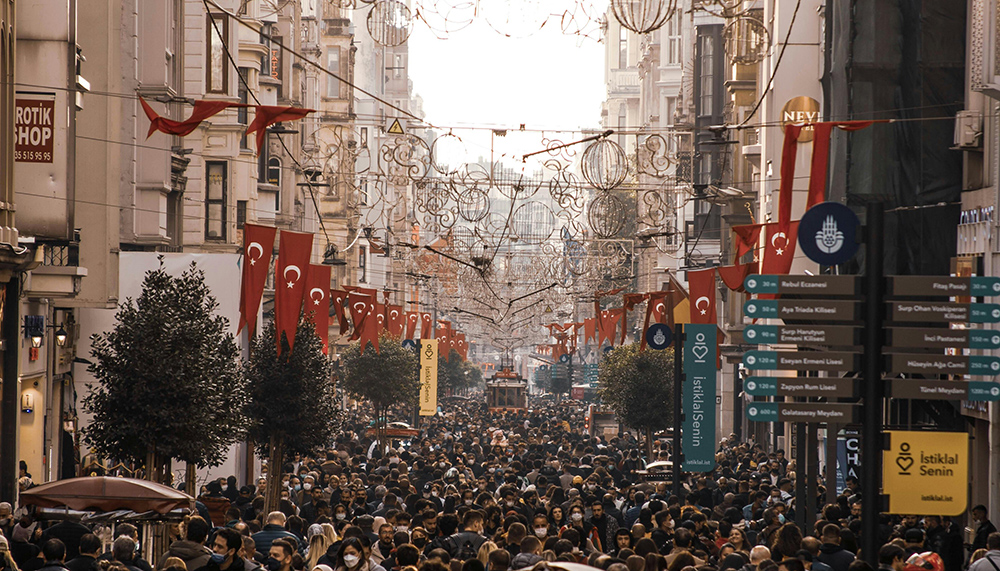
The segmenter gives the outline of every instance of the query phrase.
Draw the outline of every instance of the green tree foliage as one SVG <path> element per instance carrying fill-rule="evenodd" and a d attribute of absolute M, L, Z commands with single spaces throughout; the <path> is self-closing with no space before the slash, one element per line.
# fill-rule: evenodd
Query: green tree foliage
<path fill-rule="evenodd" d="M 615 348 L 600 361 L 598 379 L 600 397 L 619 417 L 626 426 L 647 431 L 658 431 L 672 426 L 673 416 L 673 349 L 639 351 L 639 344 L 630 344 Z"/>
<path fill-rule="evenodd" d="M 83 401 L 83 409 L 93 415 L 93 421 L 84 431 L 85 441 L 101 455 L 113 459 L 147 463 L 147 477 L 155 478 L 172 457 L 202 467 L 222 464 L 229 445 L 244 438 L 246 419 L 243 413 L 246 401 L 245 383 L 239 372 L 238 349 L 232 335 L 227 332 L 228 319 L 214 314 L 219 305 L 204 282 L 204 273 L 193 264 L 179 277 L 168 275 L 161 260 L 160 268 L 147 272 L 138 300 L 127 299 L 116 314 L 117 324 L 113 330 L 92 336 L 94 364 L 88 369 L 98 380 Z"/>
<path fill-rule="evenodd" d="M 332 365 L 322 350 L 322 342 L 315 332 L 315 325 L 309 318 L 299 321 L 296 333 L 294 351 L 289 350 L 287 343 L 282 337 L 283 348 L 281 356 L 277 356 L 276 329 L 273 321 L 268 322 L 261 333 L 254 339 L 245 372 L 251 399 L 248 411 L 252 419 L 250 434 L 260 455 L 268 458 L 272 466 L 268 473 L 266 500 L 269 511 L 277 506 L 277 494 L 282 462 L 288 456 L 296 453 L 305 454 L 324 449 L 333 441 L 337 429 L 338 411 Z"/>
<path fill-rule="evenodd" d="M 342 388 L 355 397 L 372 403 L 377 414 L 377 428 L 381 431 L 387 410 L 391 405 L 400 404 L 415 405 L 419 395 L 419 361 L 416 353 L 403 347 L 400 341 L 383 333 L 379 339 L 380 352 L 376 352 L 370 344 L 362 355 L 359 343 L 353 343 L 341 356 L 341 363 L 343 374 L 340 379 Z"/>
<path fill-rule="evenodd" d="M 457 351 L 451 350 L 448 360 L 439 356 L 438 367 L 438 396 L 445 396 L 466 389 L 482 386 L 484 382 L 480 368 L 466 361 L 462 360 Z"/>

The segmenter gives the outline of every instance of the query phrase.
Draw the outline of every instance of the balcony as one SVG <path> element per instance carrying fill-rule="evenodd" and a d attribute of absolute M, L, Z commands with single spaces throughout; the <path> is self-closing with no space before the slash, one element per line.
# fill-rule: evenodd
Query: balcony
<path fill-rule="evenodd" d="M 626 69 L 617 69 L 611 70 L 608 86 L 608 93 L 609 97 L 634 96 L 639 96 L 639 91 L 640 80 L 638 68 L 628 68 Z"/>
<path fill-rule="evenodd" d="M 37 247 L 43 250 L 42 257 L 42 264 L 29 272 L 25 285 L 25 293 L 32 297 L 69 298 L 73 297 L 80 292 L 81 281 L 88 273 L 86 268 L 79 267 L 79 246 L 77 242 L 56 241 L 58 242 L 39 242 Z"/>

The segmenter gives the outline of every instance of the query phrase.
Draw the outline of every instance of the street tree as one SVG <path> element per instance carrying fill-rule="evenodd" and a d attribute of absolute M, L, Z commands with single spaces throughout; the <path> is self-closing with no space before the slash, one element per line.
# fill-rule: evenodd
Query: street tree
<path fill-rule="evenodd" d="M 415 352 L 402 346 L 400 341 L 382 332 L 379 339 L 379 353 L 370 346 L 361 354 L 360 343 L 353 343 L 341 356 L 342 375 L 340 379 L 341 387 L 356 398 L 366 400 L 372 404 L 375 412 L 376 423 L 375 427 L 379 438 L 380 444 L 384 443 L 384 430 L 389 407 L 398 404 L 412 406 L 416 404 L 419 394 L 419 360 Z"/>
<path fill-rule="evenodd" d="M 451 350 L 448 359 L 439 356 L 438 365 L 438 396 L 445 396 L 467 389 L 482 385 L 483 381 L 482 372 L 478 367 L 461 358 L 456 350 Z"/>
<path fill-rule="evenodd" d="M 286 339 L 282 336 L 282 353 L 277 355 L 276 328 L 273 320 L 267 323 L 260 334 L 254 339 L 245 371 L 251 400 L 247 409 L 251 420 L 250 435 L 259 455 L 269 460 L 265 497 L 266 512 L 275 510 L 278 504 L 280 479 L 285 458 L 295 454 L 308 454 L 323 450 L 333 441 L 337 427 L 338 410 L 332 364 L 323 351 L 323 343 L 315 333 L 315 326 L 311 319 L 305 318 L 299 321 L 296 332 L 294 350 L 290 350 Z"/>
<path fill-rule="evenodd" d="M 646 437 L 647 457 L 651 456 L 652 432 L 666 429 L 673 425 L 673 349 L 640 351 L 637 343 L 617 347 L 603 357 L 599 364 L 599 394 L 603 402 L 612 409 L 626 426 L 644 431 Z"/>
<path fill-rule="evenodd" d="M 94 417 L 84 432 L 84 441 L 103 457 L 146 464 L 146 478 L 161 481 L 171 459 L 179 459 L 189 464 L 189 480 L 194 467 L 216 466 L 223 462 L 229 446 L 245 436 L 245 383 L 239 372 L 238 349 L 225 317 L 215 314 L 218 304 L 205 282 L 204 273 L 193 264 L 179 276 L 171 276 L 164 268 L 162 260 L 159 267 L 146 273 L 138 300 L 127 299 L 118 310 L 114 330 L 93 335 L 91 353 L 95 361 L 88 369 L 97 380 L 83 401 L 83 409 Z"/>

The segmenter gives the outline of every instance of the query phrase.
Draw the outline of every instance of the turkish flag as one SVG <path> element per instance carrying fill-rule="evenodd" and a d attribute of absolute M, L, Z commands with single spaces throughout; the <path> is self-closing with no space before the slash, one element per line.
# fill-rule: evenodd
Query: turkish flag
<path fill-rule="evenodd" d="M 439 350 L 439 356 L 443 354 L 447 362 L 450 358 L 451 338 L 451 323 L 447 321 L 439 320 L 439 326 L 436 333 L 436 339 L 438 340 Z"/>
<path fill-rule="evenodd" d="M 745 264 L 738 264 L 730 266 L 721 266 L 716 268 L 725 285 L 731 290 L 739 292 L 744 292 L 744 282 L 747 276 L 755 272 L 757 265 L 756 263 L 749 263 Z"/>
<path fill-rule="evenodd" d="M 593 339 L 596 339 L 596 322 L 595 318 L 584 318 L 584 334 L 585 338 L 584 343 L 585 345 Z"/>
<path fill-rule="evenodd" d="M 599 334 L 598 345 L 601 345 L 606 338 L 609 342 L 613 347 L 618 325 L 624 314 L 624 307 L 607 310 L 603 310 L 598 321 L 598 326 Z"/>
<path fill-rule="evenodd" d="M 405 332 L 404 339 L 414 339 L 417 324 L 419 320 L 419 313 L 415 312 L 405 312 Z"/>
<path fill-rule="evenodd" d="M 375 302 L 375 316 L 377 320 L 378 328 L 379 332 L 386 330 L 388 325 L 386 317 L 387 309 L 387 305 L 385 304 Z"/>
<path fill-rule="evenodd" d="M 346 334 L 349 329 L 349 325 L 345 309 L 347 301 L 348 292 L 341 290 L 332 290 L 330 293 L 331 301 L 340 326 L 340 335 Z"/>
<path fill-rule="evenodd" d="M 259 105 L 255 107 L 255 115 L 254 119 L 248 127 L 246 133 L 247 136 L 256 131 L 257 154 L 259 155 L 264 143 L 267 127 L 278 122 L 301 119 L 310 113 L 314 112 L 314 110 L 284 106 L 267 106 Z"/>
<path fill-rule="evenodd" d="M 737 262 L 743 255 L 757 249 L 760 234 L 763 224 L 751 224 L 732 227 L 733 232 L 737 235 L 737 239 L 735 259 Z"/>
<path fill-rule="evenodd" d="M 378 335 L 380 329 L 376 313 L 377 309 L 377 304 L 374 297 L 352 293 L 349 298 L 350 308 L 355 329 L 352 339 L 359 339 L 361 355 L 370 341 L 375 350 L 379 352 Z"/>
<path fill-rule="evenodd" d="M 188 119 L 181 121 L 172 120 L 159 116 L 143 98 L 139 97 L 140 103 L 146 116 L 150 121 L 150 126 L 147 135 L 147 139 L 156 131 L 183 137 L 191 133 L 199 126 L 201 122 L 230 107 L 248 107 L 244 104 L 219 101 L 210 101 L 200 100 L 196 101 L 191 115 Z"/>
<path fill-rule="evenodd" d="M 276 232 L 277 228 L 246 223 L 244 227 L 243 262 L 240 296 L 240 318 L 238 328 L 238 333 L 247 325 L 249 338 L 254 338 L 257 314 L 260 305 L 271 260 Z"/>
<path fill-rule="evenodd" d="M 466 335 L 463 333 L 455 336 L 455 346 L 456 350 L 463 361 L 468 360 L 468 344 L 466 340 Z"/>
<path fill-rule="evenodd" d="M 331 266 L 310 264 L 306 282 L 307 295 L 305 305 L 307 313 L 312 312 L 317 335 L 323 342 L 323 353 L 328 355 L 329 337 L 330 290 L 331 274 Z"/>
<path fill-rule="evenodd" d="M 787 275 L 790 270 L 795 251 L 799 221 L 795 221 L 790 224 L 787 231 L 780 230 L 780 224 L 772 223 L 766 225 L 764 253 L 761 268 L 761 273 L 767 275 Z"/>
<path fill-rule="evenodd" d="M 420 340 L 434 338 L 433 331 L 432 315 L 429 313 L 420 313 L 421 329 Z"/>
<path fill-rule="evenodd" d="M 389 334 L 398 339 L 402 337 L 406 324 L 404 312 L 401 306 L 397 305 L 388 305 L 386 309 L 387 315 L 387 327 Z"/>
<path fill-rule="evenodd" d="M 628 318 L 628 312 L 632 310 L 638 304 L 648 299 L 649 294 L 643 293 L 631 293 L 623 295 L 623 324 L 621 330 L 620 344 L 624 344 L 626 339 Z"/>
<path fill-rule="evenodd" d="M 642 335 L 640 337 L 640 351 L 644 350 L 646 346 L 646 337 L 645 332 L 649 329 L 651 323 L 666 323 L 668 314 L 667 309 L 667 305 L 670 292 L 662 291 L 657 292 L 651 292 L 647 294 L 648 300 Z"/>
<path fill-rule="evenodd" d="M 275 321 L 277 328 L 277 340 L 278 354 L 281 355 L 281 337 L 284 332 L 291 352 L 294 346 L 294 340 L 306 289 L 306 281 L 312 246 L 313 234 L 293 232 L 283 230 L 280 234 L 279 252 L 275 277 Z M 329 281 L 325 287 L 329 289 Z"/>
<path fill-rule="evenodd" d="M 707 269 L 688 272 L 689 298 L 693 300 L 691 310 L 691 323 L 696 324 L 717 324 L 717 317 L 715 304 L 716 294 L 715 267 Z"/>

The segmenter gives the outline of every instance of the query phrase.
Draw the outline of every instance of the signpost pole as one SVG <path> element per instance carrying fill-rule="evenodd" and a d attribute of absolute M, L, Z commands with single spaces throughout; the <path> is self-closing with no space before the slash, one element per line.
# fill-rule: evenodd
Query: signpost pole
<path fill-rule="evenodd" d="M 681 404 L 683 396 L 683 377 L 684 325 L 678 322 L 675 327 L 674 350 L 673 435 L 672 453 L 673 485 L 673 494 L 680 498 L 682 497 L 681 476 L 681 459 L 680 455 L 681 445 L 681 419 L 682 413 Z"/>
<path fill-rule="evenodd" d="M 882 468 L 881 432 L 884 394 L 884 387 L 881 379 L 882 369 L 884 273 L 883 262 L 883 225 L 884 207 L 881 202 L 870 202 L 867 206 L 866 226 L 865 281 L 867 301 L 865 310 L 864 353 L 864 397 L 862 439 L 861 485 L 862 493 L 862 518 L 861 547 L 863 559 L 875 569 L 878 565 L 879 536 L 878 529 L 881 504 L 880 495 Z"/>

